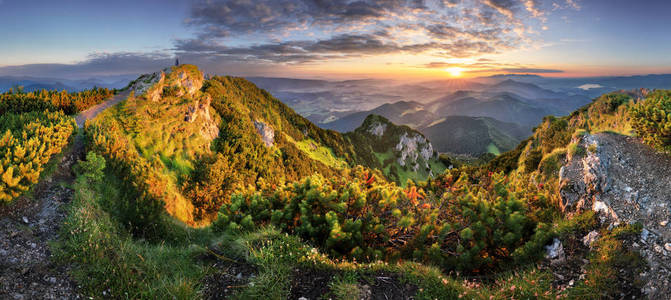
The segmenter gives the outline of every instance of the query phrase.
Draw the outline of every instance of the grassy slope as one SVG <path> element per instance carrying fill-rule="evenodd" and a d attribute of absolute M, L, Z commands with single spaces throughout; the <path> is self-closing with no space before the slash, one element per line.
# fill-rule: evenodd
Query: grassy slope
<path fill-rule="evenodd" d="M 617 277 L 611 275 L 613 263 L 620 267 L 636 262 L 629 252 L 624 251 L 618 238 L 623 234 L 634 234 L 641 228 L 625 229 L 610 233 L 603 231 L 587 271 L 589 282 L 579 283 L 575 289 L 563 290 L 553 288 L 553 276 L 548 269 L 539 269 L 532 264 L 499 274 L 476 278 L 470 278 L 444 274 L 437 268 L 412 262 L 387 263 L 383 262 L 361 263 L 332 259 L 293 236 L 289 236 L 269 227 L 246 233 L 225 233 L 217 236 L 210 229 L 190 229 L 173 223 L 165 216 L 170 228 L 160 242 L 150 242 L 133 237 L 116 218 L 113 203 L 124 197 L 119 179 L 107 172 L 99 181 L 88 179 L 86 173 L 79 176 L 75 184 L 76 195 L 69 208 L 69 216 L 65 223 L 61 241 L 55 245 L 57 256 L 65 263 L 73 263 L 73 276 L 82 286 L 84 294 L 96 297 L 197 299 L 210 295 L 203 282 L 222 271 L 211 267 L 213 262 L 230 266 L 247 265 L 256 270 L 254 277 L 245 277 L 243 284 L 233 287 L 230 293 L 232 299 L 285 299 L 296 295 L 296 290 L 326 290 L 323 296 L 335 299 L 359 299 L 372 285 L 392 281 L 393 293 L 408 293 L 418 299 L 502 299 L 506 298 L 529 299 L 533 298 L 548 299 L 565 298 L 594 299 L 611 292 Z M 593 215 L 590 214 L 557 223 L 553 232 L 560 237 L 572 237 L 595 228 L 596 220 Z M 319 282 L 304 281 L 300 273 L 327 278 L 326 287 Z M 381 281 L 375 278 L 389 278 Z"/>
<path fill-rule="evenodd" d="M 209 151 L 210 142 L 199 133 L 201 123 L 197 122 L 191 123 L 183 121 L 186 107 L 194 101 L 175 97 L 164 97 L 160 102 L 153 102 L 142 97 L 129 97 L 129 99 L 102 113 L 96 118 L 95 122 L 119 124 L 123 132 L 140 156 L 158 171 L 159 179 L 167 185 L 166 198 L 171 200 L 166 201 L 171 208 L 171 213 L 183 221 L 189 221 L 193 206 L 181 193 L 180 186 L 194 168 L 193 163 L 197 157 Z"/>
<path fill-rule="evenodd" d="M 290 136 L 286 135 L 287 140 L 292 143 L 300 150 L 307 154 L 310 158 L 314 160 L 319 161 L 330 167 L 341 169 L 345 168 L 349 165 L 343 159 L 338 157 L 334 154 L 332 149 L 324 146 L 318 143 L 312 139 L 304 139 L 300 141 L 296 141 Z"/>
<path fill-rule="evenodd" d="M 111 125 L 120 129 L 122 134 L 134 148 L 130 150 L 138 153 L 142 160 L 148 163 L 155 172 L 154 177 L 165 185 L 163 199 L 169 212 L 180 220 L 190 224 L 205 225 L 209 220 L 194 221 L 194 205 L 184 190 L 201 159 L 213 153 L 212 141 L 202 135 L 203 122 L 200 118 L 193 122 L 185 122 L 185 114 L 189 107 L 208 96 L 212 96 L 212 107 L 209 111 L 213 119 L 211 123 L 231 125 L 236 131 L 226 130 L 230 127 L 219 126 L 223 132 L 214 144 L 220 144 L 244 134 L 236 146 L 246 149 L 254 149 L 255 153 L 248 156 L 240 155 L 239 159 L 246 160 L 260 159 L 263 154 L 269 162 L 257 167 L 267 173 L 238 175 L 241 181 L 235 188 L 244 188 L 249 184 L 254 184 L 259 176 L 281 181 L 292 180 L 318 172 L 333 176 L 336 169 L 342 169 L 349 165 L 345 159 L 349 150 L 338 133 L 321 130 L 269 94 L 242 78 L 221 77 L 203 82 L 206 88 L 191 95 L 176 96 L 167 88 L 182 79 L 182 74 L 193 82 L 202 82 L 202 74 L 193 66 L 185 65 L 173 68 L 162 83 L 149 87 L 148 93 L 163 88 L 160 99 L 154 102 L 143 95 L 137 95 L 102 113 L 95 119 L 95 123 Z M 253 124 L 256 119 L 266 122 L 275 130 L 275 146 L 265 152 Z M 239 171 L 249 165 L 246 161 L 239 161 L 239 166 L 232 165 Z M 219 115 L 217 111 L 226 112 L 226 119 Z"/>

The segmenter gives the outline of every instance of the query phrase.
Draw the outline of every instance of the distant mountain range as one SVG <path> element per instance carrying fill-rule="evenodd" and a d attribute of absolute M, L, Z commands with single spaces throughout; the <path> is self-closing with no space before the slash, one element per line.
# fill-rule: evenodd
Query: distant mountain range
<path fill-rule="evenodd" d="M 110 88 L 111 89 L 124 87 L 133 79 L 137 77 L 137 75 L 122 75 L 118 76 L 107 76 L 95 78 L 71 80 L 69 79 L 45 78 L 37 77 L 13 76 L 0 76 L 0 92 L 9 90 L 11 88 L 22 86 L 25 91 L 32 91 L 44 89 L 51 90 L 61 90 L 76 91 L 98 87 Z"/>
<path fill-rule="evenodd" d="M 531 133 L 532 128 L 548 115 L 563 116 L 590 102 L 593 97 L 612 91 L 644 87 L 649 88 L 671 88 L 671 75 L 652 75 L 621 77 L 551 78 L 536 75 L 512 74 L 466 79 L 447 79 L 412 83 L 399 80 L 363 80 L 335 81 L 274 78 L 251 78 L 259 87 L 268 89 L 298 112 L 321 127 L 342 132 L 352 131 L 359 127 L 369 115 L 379 115 L 396 124 L 408 126 L 419 131 L 431 141 L 438 152 L 477 155 L 486 152 L 496 153 L 510 150 Z"/>
<path fill-rule="evenodd" d="M 478 90 L 460 90 L 450 93 L 432 101 L 424 103 L 413 101 L 400 101 L 381 105 L 370 110 L 360 111 L 318 124 L 322 127 L 343 132 L 352 131 L 370 115 L 379 115 L 396 124 L 406 125 L 419 131 L 431 141 L 438 152 L 477 155 L 487 152 L 497 154 L 512 149 L 522 140 L 532 133 L 531 129 L 547 115 L 565 115 L 591 101 L 588 97 L 581 95 L 571 95 L 544 89 L 534 84 L 506 79 L 489 85 L 481 84 L 477 86 Z"/>

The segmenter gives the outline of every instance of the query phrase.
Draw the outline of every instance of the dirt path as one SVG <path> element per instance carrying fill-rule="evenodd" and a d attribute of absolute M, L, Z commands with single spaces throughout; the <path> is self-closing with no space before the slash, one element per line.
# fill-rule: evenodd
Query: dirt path
<path fill-rule="evenodd" d="M 58 239 L 60 227 L 66 213 L 63 205 L 71 201 L 74 191 L 68 187 L 73 182 L 74 178 L 71 167 L 83 154 L 84 146 L 82 136 L 77 136 L 73 144 L 63 156 L 56 171 L 33 187 L 32 194 L 19 197 L 10 206 L 4 207 L 0 213 L 0 299 L 74 299 L 81 298 L 76 292 L 76 285 L 69 277 L 67 268 L 54 261 L 48 242 Z"/>
<path fill-rule="evenodd" d="M 77 299 L 82 298 L 77 292 L 77 284 L 70 279 L 68 267 L 58 263 L 51 252 L 49 243 L 58 239 L 61 225 L 66 216 L 65 205 L 71 201 L 74 193 L 71 187 L 75 177 L 71 168 L 79 159 L 83 158 L 85 149 L 83 135 L 78 135 L 71 146 L 65 150 L 54 173 L 38 182 L 29 194 L 20 197 L 7 206 L 0 206 L 0 299 Z M 127 98 L 129 92 L 123 92 L 107 101 L 85 111 L 76 116 L 77 125 L 81 128 L 87 120 L 93 118 L 101 112 Z"/>
<path fill-rule="evenodd" d="M 117 104 L 122 101 L 126 99 L 129 95 L 131 91 L 125 91 L 116 95 L 110 99 L 104 102 L 79 113 L 75 118 L 77 124 L 79 128 L 83 128 L 86 121 L 91 119 L 95 117 L 100 113 L 106 109 Z"/>

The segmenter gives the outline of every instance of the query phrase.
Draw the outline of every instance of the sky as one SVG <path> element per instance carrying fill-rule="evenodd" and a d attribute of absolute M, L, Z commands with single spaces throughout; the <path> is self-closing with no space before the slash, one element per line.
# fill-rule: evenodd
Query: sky
<path fill-rule="evenodd" d="M 663 0 L 314 0 L 168 0 L 158 1 L 0 0 L 0 76 L 17 76 L 83 78 L 152 72 L 172 64 L 176 56 L 183 63 L 192 63 L 213 74 L 310 78 L 435 78 L 470 77 L 509 73 L 519 73 L 558 77 L 580 77 L 671 73 L 671 17 L 671 1 Z"/>

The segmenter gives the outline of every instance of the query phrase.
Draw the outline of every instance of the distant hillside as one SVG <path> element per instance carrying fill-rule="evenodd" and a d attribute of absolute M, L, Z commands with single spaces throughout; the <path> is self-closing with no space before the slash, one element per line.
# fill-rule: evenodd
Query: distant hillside
<path fill-rule="evenodd" d="M 406 125 L 425 134 L 431 141 L 435 141 L 437 151 L 476 155 L 489 152 L 495 153 L 512 149 L 517 143 L 531 134 L 531 129 L 549 115 L 563 116 L 591 101 L 583 95 L 572 95 L 551 91 L 530 83 L 519 82 L 508 79 L 500 81 L 488 86 L 482 85 L 480 90 L 458 90 L 430 102 L 400 101 L 381 105 L 373 109 L 357 112 L 320 123 L 321 127 L 344 132 L 352 131 L 363 122 L 366 116 L 373 114 L 382 116 L 395 124 Z M 457 131 L 457 137 L 453 137 L 450 127 Z M 463 118 L 451 118 L 459 115 Z M 458 145 L 452 142 L 459 141 Z"/>
<path fill-rule="evenodd" d="M 96 87 L 112 89 L 120 88 L 124 87 L 134 78 L 138 75 L 121 75 L 119 76 L 110 76 L 98 78 L 92 78 L 80 80 L 75 80 L 59 78 L 28 77 L 26 76 L 0 76 L 0 92 L 6 91 L 15 87 L 22 86 L 24 91 L 36 91 L 44 89 L 49 90 L 66 90 L 71 92 L 89 89 Z"/>
<path fill-rule="evenodd" d="M 367 116 L 372 115 L 379 115 L 384 117 L 395 124 L 402 125 L 406 125 L 415 128 L 422 126 L 435 119 L 434 114 L 426 110 L 422 104 L 415 102 L 398 101 L 394 103 L 384 104 L 372 110 L 359 112 L 348 115 L 329 123 L 320 123 L 319 125 L 324 128 L 331 129 L 341 132 L 347 132 L 353 130 L 363 123 Z"/>
<path fill-rule="evenodd" d="M 358 163 L 384 171 L 384 175 L 390 179 L 403 184 L 409 179 L 418 180 L 423 180 L 441 173 L 445 170 L 445 166 L 440 162 L 431 142 L 420 133 L 407 126 L 397 126 L 382 116 L 374 115 L 369 115 L 360 127 L 352 132 L 347 132 L 344 136 L 353 146 L 358 158 Z"/>
<path fill-rule="evenodd" d="M 529 83 L 523 83 L 510 80 L 506 80 L 478 92 L 472 91 L 459 91 L 436 100 L 427 104 L 428 110 L 439 116 L 452 115 L 480 116 L 489 117 L 502 121 L 511 122 L 530 127 L 540 122 L 544 116 L 549 115 L 559 116 L 568 114 L 577 108 L 589 103 L 590 99 L 584 96 L 559 93 L 544 89 Z"/>
<path fill-rule="evenodd" d="M 475 155 L 483 153 L 489 153 L 498 154 L 512 149 L 523 139 L 528 135 L 528 130 L 516 124 L 503 122 L 487 117 L 449 116 L 438 122 L 427 127 L 419 129 L 434 145 L 437 152 L 447 152 L 457 154 L 471 154 Z"/>

